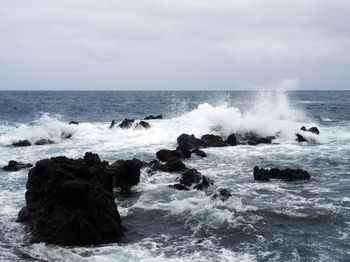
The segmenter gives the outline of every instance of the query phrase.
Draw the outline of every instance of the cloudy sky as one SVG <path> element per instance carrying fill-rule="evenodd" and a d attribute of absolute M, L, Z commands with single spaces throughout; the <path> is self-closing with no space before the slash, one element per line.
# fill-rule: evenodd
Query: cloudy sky
<path fill-rule="evenodd" d="M 350 89 L 350 0 L 342 0 L 170 0 L 2 0 L 0 12 L 0 90 L 27 89 L 54 90 L 189 90 L 233 90 L 258 89 L 286 79 L 295 79 L 299 84 L 299 89 Z"/>

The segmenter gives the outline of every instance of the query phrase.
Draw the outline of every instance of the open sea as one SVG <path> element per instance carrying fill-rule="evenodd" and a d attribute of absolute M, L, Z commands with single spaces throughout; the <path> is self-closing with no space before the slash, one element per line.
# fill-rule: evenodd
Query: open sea
<path fill-rule="evenodd" d="M 5 166 L 10 159 L 34 164 L 39 160 L 61 155 L 73 158 L 82 158 L 85 152 L 92 151 L 111 163 L 119 159 L 138 158 L 145 161 L 153 160 L 158 149 L 176 149 L 176 138 L 183 133 L 193 134 L 197 137 L 212 133 L 226 138 L 230 133 L 254 132 L 262 136 L 279 135 L 274 144 L 248 145 L 203 149 L 207 154 L 206 158 L 193 157 L 184 161 L 188 167 L 195 168 L 216 182 L 205 191 L 178 191 L 168 187 L 175 182 L 179 174 L 160 172 L 151 175 L 142 169 L 140 183 L 133 188 L 137 193 L 133 197 L 115 200 L 123 223 L 128 229 L 121 243 L 88 247 L 64 247 L 52 245 L 28 243 L 29 232 L 23 224 L 15 222 L 18 212 L 25 204 L 25 191 L 28 169 L 12 172 L 0 171 L 0 261 L 172 261 L 350 261 L 350 91 L 272 91 L 250 92 L 239 91 L 197 92 L 110 92 L 64 91 L 60 92 L 0 91 L 0 167 Z M 307 181 L 289 182 L 274 180 L 267 182 L 254 181 L 252 168 L 256 165 L 266 168 L 302 168 L 310 173 L 311 179 Z M 149 114 L 163 114 L 163 120 L 150 120 L 151 129 L 108 129 L 112 119 L 119 122 L 126 118 L 141 120 Z M 307 134 L 315 143 L 297 143 L 294 136 L 302 126 L 318 126 L 321 135 Z M 24 139 L 33 142 L 40 139 L 51 139 L 55 144 L 14 148 L 11 143 Z M 226 201 L 212 200 L 211 196 L 220 188 L 226 188 L 233 196 Z M 61 138 L 62 132 L 74 134 L 69 140 Z M 70 120 L 78 121 L 80 125 L 67 125 Z"/>

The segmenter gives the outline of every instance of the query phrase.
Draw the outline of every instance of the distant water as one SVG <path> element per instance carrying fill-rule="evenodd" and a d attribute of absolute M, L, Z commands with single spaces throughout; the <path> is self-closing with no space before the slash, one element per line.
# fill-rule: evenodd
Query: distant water
<path fill-rule="evenodd" d="M 40 159 L 63 155 L 74 158 L 81 158 L 87 150 L 98 153 L 102 159 L 112 162 L 118 159 L 138 158 L 145 161 L 153 160 L 156 150 L 164 148 L 176 149 L 176 138 L 183 133 L 194 134 L 199 137 L 210 132 L 225 137 L 231 133 L 252 131 L 264 136 L 279 134 L 273 145 L 243 146 L 204 149 L 208 156 L 204 158 L 193 157 L 185 162 L 187 166 L 195 168 L 216 182 L 206 191 L 177 191 L 168 187 L 179 175 L 159 172 L 151 176 L 142 170 L 141 181 L 134 189 L 139 193 L 134 198 L 116 200 L 124 224 L 128 229 L 122 243 L 93 247 L 66 248 L 42 244 L 28 245 L 28 233 L 23 225 L 15 222 L 19 210 L 25 203 L 25 188 L 28 170 L 13 172 L 0 171 L 0 260 L 5 261 L 219 261 L 350 261 L 350 91 L 236 92 L 20 92 L 0 92 L 0 166 L 5 166 L 10 159 L 33 164 Z M 267 168 L 302 168 L 308 170 L 312 177 L 311 181 L 285 182 L 277 180 L 263 183 L 254 181 L 252 172 L 255 165 Z M 111 120 L 121 121 L 125 118 L 141 119 L 150 114 L 163 114 L 164 120 L 150 120 L 151 128 L 147 130 L 136 130 L 108 129 Z M 303 124 L 307 127 L 318 126 L 321 135 L 305 134 L 308 138 L 315 140 L 313 144 L 295 142 L 295 134 Z M 16 140 L 27 139 L 33 142 L 41 138 L 54 140 L 55 144 L 17 148 L 10 146 Z M 225 202 L 211 200 L 211 195 L 219 188 L 226 188 L 234 196 Z M 62 132 L 73 133 L 72 139 L 61 139 Z M 79 121 L 80 125 L 67 125 L 70 120 Z"/>

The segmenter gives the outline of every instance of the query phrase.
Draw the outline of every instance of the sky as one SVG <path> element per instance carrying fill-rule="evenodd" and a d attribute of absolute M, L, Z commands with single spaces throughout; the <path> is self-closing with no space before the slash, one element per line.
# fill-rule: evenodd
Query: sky
<path fill-rule="evenodd" d="M 265 88 L 281 81 L 298 82 L 297 89 L 318 90 L 350 90 L 350 0 L 344 0 L 149 0 L 2 0 L 0 11 L 0 90 L 245 90 Z"/>

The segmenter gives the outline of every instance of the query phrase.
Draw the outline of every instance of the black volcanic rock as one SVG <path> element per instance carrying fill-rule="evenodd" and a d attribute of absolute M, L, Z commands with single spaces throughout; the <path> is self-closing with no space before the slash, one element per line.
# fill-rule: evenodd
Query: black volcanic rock
<path fill-rule="evenodd" d="M 30 170 L 28 176 L 26 198 L 26 207 L 19 212 L 18 221 L 27 222 L 31 233 L 31 242 L 43 242 L 61 245 L 96 245 L 118 241 L 123 234 L 123 228 L 114 198 L 112 187 L 112 181 L 113 177 L 105 162 L 100 162 L 98 156 L 89 153 L 82 159 L 72 159 L 62 156 L 41 160 L 36 163 L 35 167 Z"/>
<path fill-rule="evenodd" d="M 173 158 L 169 158 L 167 162 L 164 164 L 163 164 L 156 160 L 151 161 L 148 165 L 150 169 L 149 168 L 149 172 L 160 171 L 164 172 L 177 173 L 181 172 L 186 170 L 187 168 L 183 162 L 180 159 L 172 157 Z"/>
<path fill-rule="evenodd" d="M 77 121 L 71 121 L 70 120 L 69 125 L 73 125 L 71 124 L 75 125 L 79 125 L 79 122 Z"/>
<path fill-rule="evenodd" d="M 259 135 L 253 132 L 250 132 L 246 133 L 237 135 L 239 136 L 239 142 L 242 144 L 254 145 L 263 144 L 271 144 L 269 143 L 273 142 L 271 141 L 277 137 L 273 136 L 262 137 Z"/>
<path fill-rule="evenodd" d="M 176 179 L 180 182 L 178 183 L 188 188 L 192 187 L 195 189 L 199 190 L 203 190 L 213 184 L 213 181 L 207 177 L 203 175 L 195 169 L 186 169 L 188 170 L 184 171 L 178 179 Z M 175 186 L 177 184 L 173 185 L 178 189 L 177 187 L 181 187 L 179 186 Z"/>
<path fill-rule="evenodd" d="M 191 156 L 191 151 L 189 147 L 186 143 L 183 143 L 179 145 L 176 149 L 176 151 L 180 152 L 182 154 L 183 158 L 190 158 Z"/>
<path fill-rule="evenodd" d="M 53 141 L 49 139 L 41 139 L 37 141 L 33 144 L 38 145 L 43 145 L 50 144 L 54 144 L 54 141 Z"/>
<path fill-rule="evenodd" d="M 210 134 L 205 134 L 207 135 L 203 135 L 200 140 L 202 141 L 202 147 L 223 147 L 227 146 L 227 142 L 226 144 L 221 137 L 216 135 Z"/>
<path fill-rule="evenodd" d="M 27 140 L 20 140 L 11 144 L 14 146 L 17 147 L 31 146 L 31 142 Z"/>
<path fill-rule="evenodd" d="M 318 135 L 320 133 L 317 127 L 311 127 L 308 131 L 310 132 Z"/>
<path fill-rule="evenodd" d="M 212 200 L 219 199 L 222 201 L 226 201 L 228 198 L 232 196 L 230 192 L 228 190 L 224 189 L 220 189 L 219 192 L 215 193 L 212 197 Z"/>
<path fill-rule="evenodd" d="M 119 125 L 120 128 L 129 128 L 133 125 L 134 121 L 134 119 L 124 119 Z"/>
<path fill-rule="evenodd" d="M 162 150 L 157 151 L 156 155 L 159 160 L 165 162 L 169 160 L 169 159 L 173 157 L 176 158 L 181 159 L 183 158 L 183 154 L 179 151 L 175 150 L 162 149 Z"/>
<path fill-rule="evenodd" d="M 110 129 L 114 127 L 115 123 L 115 120 L 112 120 L 109 128 L 110 128 Z"/>
<path fill-rule="evenodd" d="M 191 152 L 191 154 L 195 154 L 200 157 L 206 157 L 206 153 L 203 151 L 199 149 L 193 149 Z"/>
<path fill-rule="evenodd" d="M 202 141 L 194 136 L 193 134 L 191 135 L 186 134 L 182 134 L 177 138 L 177 142 L 179 146 L 186 147 L 189 149 L 194 149 L 202 147 L 204 145 Z"/>
<path fill-rule="evenodd" d="M 289 168 L 281 170 L 277 168 L 273 168 L 269 170 L 256 166 L 255 165 L 253 174 L 255 180 L 261 180 L 278 179 L 287 180 L 285 181 L 302 180 L 308 179 L 310 178 L 310 174 L 306 171 L 301 169 L 289 169 Z"/>
<path fill-rule="evenodd" d="M 232 146 L 238 145 L 237 144 L 237 139 L 235 134 L 230 134 L 227 138 L 225 142 L 229 145 Z"/>
<path fill-rule="evenodd" d="M 150 128 L 151 127 L 149 123 L 145 121 L 140 121 L 137 125 L 142 127 L 146 129 Z"/>
<path fill-rule="evenodd" d="M 144 120 L 148 120 L 159 119 L 163 119 L 163 117 L 161 114 L 157 116 L 150 115 L 145 117 Z"/>
<path fill-rule="evenodd" d="M 297 136 L 296 141 L 299 142 L 307 142 L 309 141 L 305 139 L 302 135 L 298 134 L 296 134 L 296 138 Z"/>
<path fill-rule="evenodd" d="M 140 179 L 140 168 L 143 166 L 142 161 L 135 159 L 133 160 L 119 160 L 114 163 L 110 166 L 110 169 L 114 171 L 113 172 L 114 182 L 113 183 L 114 187 L 118 187 L 122 189 L 124 191 L 128 191 L 133 186 L 139 183 Z"/>
<path fill-rule="evenodd" d="M 10 160 L 7 166 L 4 166 L 3 169 L 5 171 L 18 171 L 18 170 L 32 167 L 33 165 L 29 163 L 27 164 L 21 162 L 13 161 L 15 160 Z"/>

